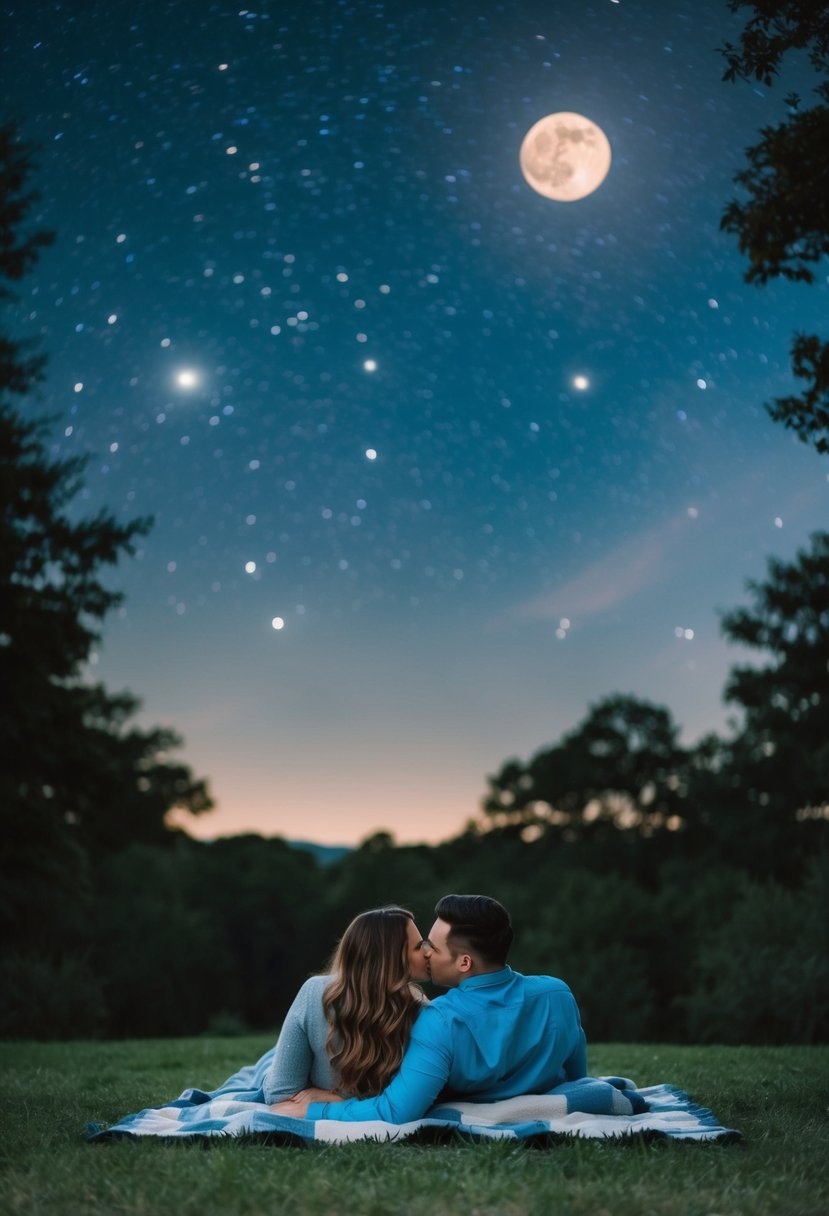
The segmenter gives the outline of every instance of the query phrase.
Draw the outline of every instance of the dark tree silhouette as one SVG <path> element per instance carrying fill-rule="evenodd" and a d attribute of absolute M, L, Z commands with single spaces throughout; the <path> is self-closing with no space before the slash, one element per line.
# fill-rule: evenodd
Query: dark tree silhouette
<path fill-rule="evenodd" d="M 737 666 L 732 669 L 724 692 L 727 700 L 742 707 L 745 725 L 737 742 L 736 766 L 751 802 L 751 822 L 745 825 L 755 839 L 764 837 L 771 870 L 794 850 L 802 855 L 827 828 L 825 815 L 829 806 L 829 533 L 815 533 L 809 548 L 799 551 L 792 562 L 769 559 L 767 580 L 747 583 L 753 604 L 725 613 L 721 624 L 726 637 L 771 657 L 762 667 Z"/>
<path fill-rule="evenodd" d="M 42 949 L 55 942 L 54 927 L 70 925 L 78 903 L 88 854 L 140 840 L 159 840 L 165 837 L 164 816 L 174 805 L 201 812 L 212 805 L 205 785 L 186 766 L 169 762 L 167 753 L 181 742 L 168 730 L 140 731 L 128 723 L 138 704 L 130 694 L 112 695 L 87 681 L 85 667 L 106 615 L 122 598 L 100 580 L 102 570 L 133 550 L 133 540 L 150 528 L 147 518 L 121 523 L 106 511 L 80 519 L 70 511 L 83 479 L 84 458 L 53 458 L 48 447 L 49 420 L 26 420 L 12 402 L 30 393 L 43 375 L 43 357 L 5 336 L 0 341 L 0 757 L 0 928 L 19 948 Z M 23 229 L 36 196 L 29 188 L 30 152 L 7 124 L 0 131 L 0 296 L 13 299 L 11 287 L 32 265 L 52 235 L 38 231 L 26 234 Z"/>
<path fill-rule="evenodd" d="M 683 773 L 687 755 L 677 743 L 677 730 L 667 709 L 630 696 L 613 695 L 592 706 L 584 722 L 551 748 L 540 750 L 527 764 L 510 759 L 495 776 L 489 778 L 490 790 L 483 809 L 497 823 L 517 823 L 541 832 L 550 828 L 560 830 L 568 841 L 621 827 L 643 837 L 665 828 L 679 828 L 683 814 Z"/>
<path fill-rule="evenodd" d="M 790 111 L 785 121 L 762 129 L 760 142 L 746 149 L 747 167 L 734 176 L 746 196 L 727 203 L 720 226 L 737 237 L 740 251 L 749 258 L 746 281 L 762 284 L 777 276 L 810 283 L 816 278 L 811 267 L 829 253 L 829 6 L 810 0 L 729 0 L 730 11 L 753 10 L 737 45 L 728 43 L 721 49 L 728 65 L 723 78 L 730 81 L 755 79 L 771 86 L 780 71 L 784 58 L 792 51 L 806 52 L 819 81 L 815 89 L 819 102 L 805 109 L 796 93 L 785 98 Z M 805 384 L 801 394 L 781 397 L 768 404 L 768 413 L 822 453 L 829 451 L 829 344 L 816 335 L 799 333 L 794 336 L 791 350 L 794 375 Z"/>
<path fill-rule="evenodd" d="M 22 234 L 20 230 L 32 206 L 37 200 L 37 194 L 27 186 L 30 169 L 28 150 L 20 141 L 14 126 L 7 123 L 0 126 L 0 300 L 13 300 L 13 292 L 6 283 L 19 281 L 35 263 L 41 250 L 54 242 L 54 233 L 43 230 Z M 25 393 L 40 378 L 45 360 L 43 356 L 0 334 L 0 385 L 4 390 L 20 394 Z"/>

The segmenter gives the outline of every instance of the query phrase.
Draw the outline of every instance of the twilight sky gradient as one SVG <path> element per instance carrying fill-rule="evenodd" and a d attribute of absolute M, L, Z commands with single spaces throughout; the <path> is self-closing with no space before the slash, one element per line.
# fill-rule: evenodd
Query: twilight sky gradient
<path fill-rule="evenodd" d="M 58 413 L 54 445 L 61 454 L 93 453 L 82 507 L 157 517 L 139 556 L 117 569 L 127 604 L 109 623 L 93 675 L 143 698 L 145 722 L 174 725 L 187 738 L 183 757 L 211 781 L 219 808 L 191 827 L 201 837 L 251 830 L 341 844 L 386 827 L 402 841 L 445 839 L 476 814 L 488 772 L 557 739 L 603 694 L 628 691 L 670 706 L 687 743 L 727 720 L 719 695 L 728 667 L 740 656 L 719 638 L 717 610 L 742 601 L 744 578 L 762 576 L 767 555 L 790 556 L 827 517 L 826 465 L 766 416 L 762 401 L 791 389 L 788 348 L 793 330 L 822 326 L 828 285 L 746 287 L 735 241 L 717 230 L 744 147 L 784 112 L 783 95 L 809 80 L 795 69 L 775 89 L 722 83 L 718 47 L 741 28 L 720 0 L 561 0 L 439 4 L 267 0 L 252 11 L 208 0 L 35 2 L 6 8 L 2 110 L 38 142 L 39 222 L 57 230 L 58 241 L 23 285 L 11 332 L 38 339 L 49 358 L 47 382 L 29 411 Z M 545 201 L 522 181 L 517 158 L 523 135 L 539 117 L 559 109 L 581 112 L 602 126 L 613 148 L 611 172 L 596 194 L 571 204 Z"/>

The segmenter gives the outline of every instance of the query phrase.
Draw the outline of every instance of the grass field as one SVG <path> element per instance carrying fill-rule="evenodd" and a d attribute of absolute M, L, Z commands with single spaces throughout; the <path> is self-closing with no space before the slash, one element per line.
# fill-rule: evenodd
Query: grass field
<path fill-rule="evenodd" d="M 207 1216 L 264 1213 L 443 1216 L 552 1216 L 824 1216 L 829 1210 L 829 1048 L 701 1048 L 620 1044 L 590 1047 L 591 1073 L 628 1075 L 643 1086 L 669 1080 L 746 1137 L 738 1144 L 568 1142 L 541 1149 L 505 1142 L 477 1143 L 270 1147 L 250 1141 L 199 1143 L 117 1142 L 89 1145 L 83 1140 L 86 1121 L 113 1123 L 120 1115 L 173 1098 L 188 1084 L 213 1089 L 242 1064 L 254 1061 L 271 1044 L 260 1036 L 109 1043 L 0 1044 L 1 1134 L 0 1212 L 101 1216 L 162 1213 Z"/>

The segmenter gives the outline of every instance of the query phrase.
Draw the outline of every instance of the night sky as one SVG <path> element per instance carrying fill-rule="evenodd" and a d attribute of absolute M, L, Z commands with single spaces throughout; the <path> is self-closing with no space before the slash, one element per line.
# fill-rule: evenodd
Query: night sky
<path fill-rule="evenodd" d="M 36 143 L 37 220 L 59 236 L 22 287 L 6 332 L 38 339 L 49 360 L 46 380 L 27 412 L 57 414 L 55 452 L 93 454 L 78 510 L 155 515 L 155 529 L 113 575 L 127 601 L 110 619 L 90 674 L 143 699 L 142 722 L 172 725 L 186 737 L 183 758 L 211 782 L 219 808 L 191 827 L 200 837 L 246 830 L 339 844 L 387 828 L 401 841 L 446 839 L 477 814 L 486 774 L 559 738 L 598 698 L 619 690 L 668 705 L 689 742 L 727 722 L 720 694 L 729 665 L 746 656 L 720 639 L 718 611 L 744 601 L 744 579 L 763 576 L 767 555 L 790 556 L 827 517 L 826 463 L 767 417 L 762 402 L 792 389 L 788 350 L 793 331 L 822 328 L 827 285 L 747 287 L 735 239 L 717 230 L 746 146 L 783 113 L 786 92 L 810 87 L 802 64 L 774 88 L 724 84 L 718 47 L 741 29 L 722 0 L 614 0 L 435 4 L 268 0 L 254 12 L 207 0 L 5 5 L 3 110 Z M 540 116 L 564 109 L 590 116 L 610 139 L 614 161 L 602 187 L 578 203 L 546 201 L 524 182 L 517 159 L 523 135 Z"/>

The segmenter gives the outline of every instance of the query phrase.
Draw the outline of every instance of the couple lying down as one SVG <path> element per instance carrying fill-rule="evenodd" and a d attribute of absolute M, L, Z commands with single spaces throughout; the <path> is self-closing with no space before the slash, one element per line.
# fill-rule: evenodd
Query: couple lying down
<path fill-rule="evenodd" d="M 496 900 L 476 895 L 449 895 L 440 900 L 429 936 L 422 939 L 410 912 L 394 906 L 360 914 L 344 933 L 328 974 L 308 979 L 292 1005 L 275 1048 L 210 1092 L 188 1087 L 178 1099 L 126 1116 L 108 1128 L 89 1125 L 90 1142 L 122 1136 L 199 1137 L 274 1133 L 293 1140 L 341 1143 L 352 1140 L 405 1138 L 424 1126 L 467 1132 L 475 1138 L 533 1138 L 549 1134 L 609 1138 L 645 1133 L 692 1141 L 740 1139 L 738 1134 L 670 1085 L 656 1085 L 639 1092 L 632 1080 L 619 1077 L 591 1078 L 586 1075 L 586 1047 L 577 1006 L 568 986 L 556 978 L 517 974 L 505 963 L 513 935 L 508 914 Z M 429 1003 L 417 983 L 427 977 L 448 991 Z"/>
<path fill-rule="evenodd" d="M 329 974 L 312 977 L 303 985 L 286 1017 L 264 1084 L 264 1099 L 277 1114 L 317 1120 L 407 1122 L 419 1119 L 436 1101 L 462 1097 L 475 1102 L 489 1102 L 525 1094 L 545 1094 L 565 1082 L 586 1077 L 586 1044 L 575 999 L 565 982 L 548 976 L 523 976 L 505 963 L 514 936 L 508 913 L 498 901 L 482 895 L 447 895 L 438 902 L 429 936 L 422 939 L 411 913 L 394 906 L 361 913 L 348 927 L 336 950 Z M 429 1003 L 416 982 L 427 979 L 449 991 Z"/>

